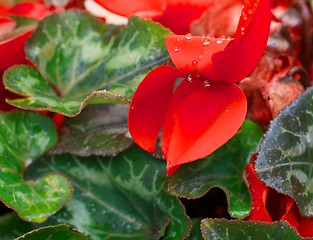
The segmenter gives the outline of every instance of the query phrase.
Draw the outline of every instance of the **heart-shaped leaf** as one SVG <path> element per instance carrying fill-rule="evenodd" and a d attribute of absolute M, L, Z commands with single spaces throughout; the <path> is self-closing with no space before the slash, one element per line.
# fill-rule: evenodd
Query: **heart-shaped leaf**
<path fill-rule="evenodd" d="M 89 238 L 81 233 L 78 232 L 73 230 L 70 226 L 62 224 L 58 225 L 45 227 L 38 229 L 34 230 L 16 239 L 17 240 L 43 240 L 47 239 L 52 240 L 88 240 Z"/>
<path fill-rule="evenodd" d="M 103 156 L 114 156 L 130 147 L 133 142 L 128 133 L 127 122 L 127 117 L 128 105 L 114 104 L 116 105 L 100 105 L 90 106 L 83 110 L 79 116 L 67 119 L 62 126 L 61 131 L 62 133 L 58 142 L 58 144 L 48 153 L 57 154 L 69 153 L 73 155 L 82 156 L 98 155 Z"/>
<path fill-rule="evenodd" d="M 251 197 L 243 177 L 244 169 L 250 158 L 257 151 L 262 135 L 262 131 L 259 126 L 249 121 L 245 121 L 241 128 L 236 135 L 223 146 L 216 151 L 211 155 L 199 161 L 181 166 L 174 175 L 170 179 L 169 189 L 170 193 L 176 196 L 188 198 L 196 198 L 200 197 L 209 191 L 213 187 L 217 186 L 223 189 L 228 198 L 230 215 L 237 218 L 242 218 L 247 216 L 251 210 Z"/>
<path fill-rule="evenodd" d="M 190 230 L 190 222 L 179 200 L 168 193 L 167 188 L 168 180 L 165 176 L 165 162 L 156 159 L 137 147 L 133 147 L 114 157 L 77 157 L 69 155 L 48 156 L 32 165 L 29 170 L 36 175 L 51 171 L 56 171 L 64 173 L 70 177 L 75 187 L 75 191 L 71 200 L 60 212 L 50 218 L 46 223 L 52 225 L 58 223 L 65 223 L 70 224 L 80 231 L 88 235 L 93 239 L 159 239 L 182 239 L 188 235 Z"/>
<path fill-rule="evenodd" d="M 313 157 L 312 155 L 313 149 L 313 87 L 312 86 L 295 101 L 281 112 L 271 123 L 270 127 L 265 137 L 255 164 L 255 170 L 260 179 L 268 186 L 281 193 L 288 195 L 294 199 L 298 206 L 300 211 L 303 216 L 313 216 L 313 174 Z"/>
<path fill-rule="evenodd" d="M 8 207 L 16 211 L 21 218 L 27 221 L 42 222 L 61 208 L 62 208 L 69 199 L 73 190 L 72 186 L 68 179 L 62 175 L 54 173 L 48 173 L 36 179 L 25 180 L 24 172 L 26 167 L 55 144 L 57 137 L 54 125 L 49 118 L 39 114 L 16 111 L 4 114 L 0 114 L 0 200 Z"/>
<path fill-rule="evenodd" d="M 23 221 L 14 213 L 9 213 L 0 217 L 0 234 L 1 240 L 11 240 L 16 238 L 27 232 L 32 230 L 33 228 L 31 223 Z"/>
<path fill-rule="evenodd" d="M 297 233 L 294 228 L 290 227 L 290 225 L 286 222 L 265 223 L 261 222 L 243 221 L 234 220 L 236 221 L 230 221 L 222 219 L 204 219 L 201 223 L 201 229 L 204 239 L 209 240 L 220 240 L 233 239 L 248 240 L 252 239 L 263 240 L 273 239 L 290 240 L 298 240 L 302 239 Z"/>
<path fill-rule="evenodd" d="M 103 103 L 128 103 L 138 85 L 145 74 L 155 66 L 165 63 L 169 59 L 163 38 L 171 32 L 156 23 L 136 17 L 131 17 L 128 27 L 108 25 L 83 11 L 71 10 L 58 14 L 53 14 L 42 20 L 28 42 L 25 49 L 28 58 L 36 65 L 38 69 L 24 65 L 12 67 L 4 75 L 4 83 L 7 89 L 26 97 L 7 101 L 13 105 L 26 109 L 44 109 L 70 116 L 76 116 L 86 104 Z"/>

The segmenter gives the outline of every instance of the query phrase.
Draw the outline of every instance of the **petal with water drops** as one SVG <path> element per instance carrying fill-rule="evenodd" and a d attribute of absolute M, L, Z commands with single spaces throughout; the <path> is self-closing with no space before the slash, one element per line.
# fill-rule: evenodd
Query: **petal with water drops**
<path fill-rule="evenodd" d="M 193 90 L 188 94 L 182 90 L 186 85 L 179 86 L 173 97 L 165 118 L 163 130 L 162 143 L 162 147 L 163 153 L 167 161 L 167 168 L 169 171 L 172 167 L 189 162 L 205 157 L 227 142 L 237 131 L 240 127 L 245 118 L 247 106 L 246 97 L 239 87 L 235 85 L 213 84 L 207 87 L 203 86 L 203 81 L 195 81 L 190 84 L 190 88 L 198 88 Z M 189 84 L 184 82 L 181 84 Z"/>
<path fill-rule="evenodd" d="M 211 69 L 212 59 L 212 55 L 216 53 L 224 50 L 230 41 L 229 39 L 225 38 L 215 38 L 208 36 L 192 36 L 190 33 L 185 35 L 171 35 L 166 37 L 166 43 L 167 49 L 172 60 L 176 67 L 183 72 L 187 74 L 199 75 L 204 78 L 207 78 Z"/>
<path fill-rule="evenodd" d="M 218 81 L 228 83 L 234 83 L 240 81 L 254 70 L 258 63 L 263 53 L 266 46 L 269 33 L 269 30 L 272 17 L 271 11 L 270 0 L 245 0 L 239 23 L 234 40 L 229 43 L 229 44 L 223 52 L 219 52 L 212 56 L 212 70 L 209 77 L 210 81 Z"/>
<path fill-rule="evenodd" d="M 149 152 L 154 152 L 158 134 L 163 124 L 164 119 L 168 106 L 173 94 L 173 91 L 176 80 L 183 77 L 183 74 L 175 68 L 170 66 L 159 66 L 148 73 L 137 89 L 131 102 L 128 115 L 128 124 L 130 133 L 135 141 L 140 147 Z"/>

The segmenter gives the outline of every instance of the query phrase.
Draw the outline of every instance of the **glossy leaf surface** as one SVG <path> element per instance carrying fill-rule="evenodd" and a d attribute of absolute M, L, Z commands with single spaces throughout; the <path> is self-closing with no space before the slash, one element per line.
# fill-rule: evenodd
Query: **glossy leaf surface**
<path fill-rule="evenodd" d="M 62 208 L 69 199 L 72 193 L 72 185 L 67 178 L 62 175 L 55 173 L 48 173 L 39 176 L 35 179 L 33 178 L 26 180 L 24 174 L 25 168 L 55 144 L 57 136 L 54 125 L 50 119 L 44 116 L 39 114 L 15 111 L 5 114 L 0 114 L 0 200 L 8 207 L 16 211 L 21 218 L 27 221 L 42 222 L 61 208 Z"/>
<path fill-rule="evenodd" d="M 61 133 L 60 138 L 56 146 L 48 152 L 50 153 L 59 154 L 68 153 L 79 156 L 88 156 L 92 155 L 109 156 L 114 156 L 130 147 L 133 142 L 128 133 L 127 122 L 127 114 L 128 106 L 115 104 L 116 105 L 98 105 L 90 106 L 83 110 L 81 114 L 74 118 L 70 118 L 65 120 L 60 131 Z"/>
<path fill-rule="evenodd" d="M 179 200 L 168 193 L 167 188 L 168 181 L 165 177 L 165 163 L 152 157 L 137 147 L 133 147 L 115 157 L 110 158 L 98 157 L 93 156 L 88 158 L 76 157 L 69 155 L 52 156 L 44 158 L 32 165 L 30 171 L 34 173 L 41 174 L 52 171 L 62 172 L 71 178 L 75 188 L 74 194 L 70 202 L 58 213 L 50 218 L 45 224 L 67 223 L 72 225 L 80 231 L 90 236 L 90 238 L 95 240 L 106 239 L 156 239 L 163 237 L 162 239 L 183 239 L 189 232 L 191 226 L 189 221 Z"/>
<path fill-rule="evenodd" d="M 245 221 L 230 221 L 222 219 L 204 219 L 201 223 L 201 228 L 202 234 L 205 240 L 218 240 L 233 239 L 248 240 L 253 239 L 262 240 L 275 239 L 294 240 L 298 240 L 302 239 L 296 232 L 288 223 L 284 222 L 277 222 L 272 224 L 259 222 Z"/>
<path fill-rule="evenodd" d="M 199 161 L 181 166 L 174 175 L 170 179 L 169 189 L 170 193 L 176 196 L 188 198 L 196 198 L 200 197 L 209 191 L 213 187 L 217 186 L 223 189 L 227 196 L 229 204 L 229 212 L 232 217 L 242 218 L 248 215 L 251 209 L 251 198 L 247 187 L 243 178 L 244 169 L 250 158 L 258 149 L 258 146 L 262 136 L 262 131 L 259 126 L 249 121 L 245 121 L 241 129 L 238 133 L 223 146 L 216 151 L 211 155 Z"/>
<path fill-rule="evenodd" d="M 78 232 L 73 230 L 70 226 L 66 225 L 57 225 L 55 226 L 49 226 L 34 230 L 16 239 L 17 240 L 37 240 L 41 239 L 58 240 L 88 240 L 89 238 L 81 233 Z"/>
<path fill-rule="evenodd" d="M 255 170 L 260 179 L 267 185 L 279 192 L 287 195 L 293 198 L 296 202 L 302 215 L 305 216 L 313 216 L 313 174 L 313 159 L 312 155 L 313 147 L 313 88 L 309 88 L 306 92 L 302 94 L 299 98 L 281 112 L 272 122 L 268 131 L 265 137 L 255 165 Z"/>
<path fill-rule="evenodd" d="M 137 86 L 145 74 L 154 67 L 168 61 L 168 57 L 163 38 L 171 32 L 155 23 L 135 17 L 131 18 L 128 27 L 107 25 L 98 19 L 82 11 L 71 10 L 58 14 L 52 14 L 40 22 L 37 29 L 28 41 L 25 49 L 27 57 L 35 64 L 38 69 L 27 66 L 17 66 L 10 69 L 4 76 L 4 82 L 7 89 L 26 97 L 8 101 L 13 105 L 27 109 L 43 109 L 60 113 L 69 116 L 77 115 L 87 103 L 127 103 L 132 96 Z"/>

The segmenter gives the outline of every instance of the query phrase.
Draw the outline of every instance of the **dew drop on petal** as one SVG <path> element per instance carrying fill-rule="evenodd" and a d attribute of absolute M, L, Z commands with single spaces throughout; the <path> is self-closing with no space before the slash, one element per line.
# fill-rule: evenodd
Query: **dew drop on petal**
<path fill-rule="evenodd" d="M 185 69 L 186 71 L 190 71 L 191 69 L 190 65 L 188 64 L 186 64 Z"/>
<path fill-rule="evenodd" d="M 222 38 L 217 38 L 216 42 L 217 44 L 221 44 L 223 42 Z"/>
<path fill-rule="evenodd" d="M 189 82 L 192 82 L 193 78 L 191 74 L 188 74 L 187 78 L 185 79 Z"/>
<path fill-rule="evenodd" d="M 198 58 L 198 60 L 202 61 L 203 60 L 203 56 L 201 54 Z"/>
<path fill-rule="evenodd" d="M 229 35 L 227 38 L 228 41 L 232 40 L 232 39 Z"/>
<path fill-rule="evenodd" d="M 206 79 L 203 83 L 204 88 L 205 87 L 208 87 L 212 84 L 207 80 Z"/>
<path fill-rule="evenodd" d="M 180 51 L 180 48 L 176 47 L 172 50 L 174 50 L 174 52 L 176 52 Z"/>
<path fill-rule="evenodd" d="M 221 40 L 224 40 L 222 41 L 226 40 L 226 36 L 222 35 L 224 36 L 221 36 Z"/>
<path fill-rule="evenodd" d="M 190 40 L 192 38 L 192 34 L 190 33 L 188 33 L 185 35 L 186 39 Z"/>
<path fill-rule="evenodd" d="M 211 43 L 210 39 L 206 38 L 205 38 L 202 44 L 205 46 L 207 46 Z"/>
<path fill-rule="evenodd" d="M 192 66 L 195 67 L 197 66 L 198 62 L 197 60 L 193 60 L 192 62 Z"/>

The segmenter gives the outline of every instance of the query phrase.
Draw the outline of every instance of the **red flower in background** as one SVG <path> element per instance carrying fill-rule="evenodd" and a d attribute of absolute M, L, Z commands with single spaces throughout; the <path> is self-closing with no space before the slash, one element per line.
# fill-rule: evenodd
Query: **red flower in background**
<path fill-rule="evenodd" d="M 245 95 L 235 83 L 239 81 L 247 75 L 255 68 L 263 53 L 268 38 L 271 16 L 269 0 L 247 0 L 244 4 L 239 23 L 234 39 L 224 37 L 218 38 L 183 36 L 175 35 L 166 37 L 166 45 L 171 58 L 176 67 L 168 66 L 161 66 L 156 68 L 149 73 L 138 87 L 130 105 L 128 120 L 130 132 L 135 142 L 148 152 L 154 152 L 157 139 L 159 132 L 163 125 L 162 140 L 162 150 L 167 162 L 167 175 L 171 174 L 182 164 L 202 158 L 210 154 L 226 142 L 235 134 L 245 118 L 247 106 Z M 184 80 L 174 89 L 178 79 Z"/>
<path fill-rule="evenodd" d="M 249 184 L 249 188 L 252 196 L 253 202 L 253 206 L 250 215 L 245 219 L 251 221 L 256 221 L 267 222 L 271 223 L 274 221 L 286 221 L 292 226 L 296 229 L 300 236 L 305 237 L 313 237 L 313 218 L 304 217 L 300 215 L 299 211 L 293 199 L 288 196 L 279 193 L 273 190 L 268 187 L 262 182 L 260 180 L 256 174 L 254 168 L 254 164 L 249 164 L 246 168 Z"/>
<path fill-rule="evenodd" d="M 190 32 L 190 26 L 191 22 L 199 18 L 205 12 L 207 8 L 214 4 L 215 0 L 157 0 L 153 1 L 141 0 L 131 0 L 127 1 L 123 0 L 94 0 L 99 4 L 105 8 L 117 14 L 128 17 L 132 15 L 137 15 L 141 17 L 153 19 L 155 21 L 160 23 L 164 26 L 169 28 L 176 34 L 185 34 Z"/>

